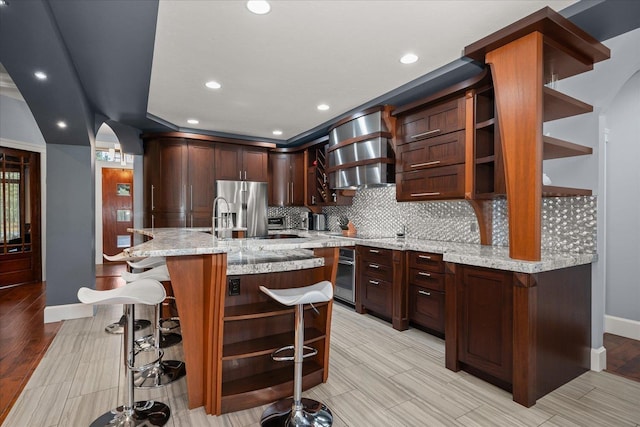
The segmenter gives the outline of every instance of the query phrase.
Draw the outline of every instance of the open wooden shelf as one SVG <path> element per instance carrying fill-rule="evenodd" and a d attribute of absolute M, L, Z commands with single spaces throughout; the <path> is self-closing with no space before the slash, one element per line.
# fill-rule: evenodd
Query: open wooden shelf
<path fill-rule="evenodd" d="M 491 163 L 495 162 L 495 156 L 493 155 L 492 155 L 484 157 L 478 158 L 477 157 L 475 161 L 476 165 L 482 164 Z"/>
<path fill-rule="evenodd" d="M 260 337 L 260 338 L 245 340 L 235 343 L 223 345 L 222 360 L 231 360 L 241 358 L 253 357 L 263 355 L 270 354 L 274 351 L 284 346 L 293 344 L 294 340 L 294 334 L 292 330 L 290 332 Z M 305 328 L 304 335 L 306 344 L 325 338 L 325 334 L 314 328 Z"/>
<path fill-rule="evenodd" d="M 593 62 L 588 58 L 580 58 L 578 52 L 569 53 L 566 47 L 559 44 L 547 36 L 545 36 L 543 53 L 544 79 L 545 82 L 550 82 L 553 74 L 559 80 L 586 72 L 593 70 Z"/>
<path fill-rule="evenodd" d="M 483 129 L 493 127 L 495 123 L 495 118 L 493 118 L 480 122 L 476 123 L 475 127 L 477 128 L 475 129 Z"/>
<path fill-rule="evenodd" d="M 570 157 L 584 155 L 588 155 L 593 153 L 593 148 L 573 143 L 548 136 L 543 136 L 543 159 L 546 160 Z"/>
<path fill-rule="evenodd" d="M 274 301 L 267 301 L 226 307 L 225 306 L 224 321 L 236 321 L 269 317 L 294 313 L 294 307 L 284 306 Z M 318 304 L 313 304 L 318 308 L 328 304 L 326 303 L 320 303 Z M 311 309 L 311 306 L 306 306 L 305 310 Z"/>
<path fill-rule="evenodd" d="M 282 363 L 283 367 L 251 376 L 222 383 L 222 397 L 221 401 L 222 413 L 232 412 L 247 408 L 247 401 L 255 402 L 254 407 L 274 401 L 273 396 L 282 396 L 291 395 L 293 388 L 293 375 L 294 371 L 291 363 Z M 322 382 L 323 370 L 321 365 L 312 360 L 306 360 L 303 364 L 303 390 L 309 388 Z"/>
<path fill-rule="evenodd" d="M 557 197 L 580 196 L 592 196 L 592 190 L 585 189 L 581 189 L 565 187 L 554 186 L 550 186 L 542 185 L 542 197 Z"/>
<path fill-rule="evenodd" d="M 579 100 L 557 91 L 548 87 L 543 87 L 543 100 L 544 122 L 546 122 L 591 112 L 593 111 L 593 107 L 590 105 Z"/>

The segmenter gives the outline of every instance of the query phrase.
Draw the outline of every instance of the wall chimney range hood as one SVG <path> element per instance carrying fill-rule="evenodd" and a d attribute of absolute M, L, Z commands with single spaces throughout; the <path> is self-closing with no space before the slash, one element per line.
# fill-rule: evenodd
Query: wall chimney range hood
<path fill-rule="evenodd" d="M 328 163 L 329 186 L 333 189 L 354 189 L 368 187 L 388 186 L 395 183 L 395 154 L 391 139 L 389 115 L 390 107 L 374 107 L 339 121 L 329 132 L 329 144 L 327 149 Z"/>

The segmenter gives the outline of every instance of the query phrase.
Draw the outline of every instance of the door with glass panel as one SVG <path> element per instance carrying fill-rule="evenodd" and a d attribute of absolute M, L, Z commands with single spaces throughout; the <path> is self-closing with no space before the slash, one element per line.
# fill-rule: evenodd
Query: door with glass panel
<path fill-rule="evenodd" d="M 133 227 L 133 171 L 129 169 L 102 168 L 102 217 L 103 239 L 103 253 L 109 255 L 114 255 L 120 252 L 124 249 L 132 246 L 132 234 L 126 230 Z"/>
<path fill-rule="evenodd" d="M 40 158 L 38 153 L 26 151 L 0 147 L 0 288 L 20 284 L 41 281 L 40 200 Z"/>

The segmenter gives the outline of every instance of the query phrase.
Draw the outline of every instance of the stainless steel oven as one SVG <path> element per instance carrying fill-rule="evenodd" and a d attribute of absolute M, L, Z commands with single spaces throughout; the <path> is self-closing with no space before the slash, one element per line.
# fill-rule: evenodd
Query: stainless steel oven
<path fill-rule="evenodd" d="M 335 288 L 334 297 L 337 299 L 353 304 L 355 303 L 355 250 L 351 248 L 340 248 L 340 252 L 338 264 Z"/>

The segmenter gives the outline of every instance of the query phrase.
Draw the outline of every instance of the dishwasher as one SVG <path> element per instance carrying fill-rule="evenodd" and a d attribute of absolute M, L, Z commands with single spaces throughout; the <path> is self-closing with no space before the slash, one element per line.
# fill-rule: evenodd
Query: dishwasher
<path fill-rule="evenodd" d="M 352 248 L 340 248 L 335 287 L 334 298 L 351 304 L 355 304 L 355 250 Z"/>

